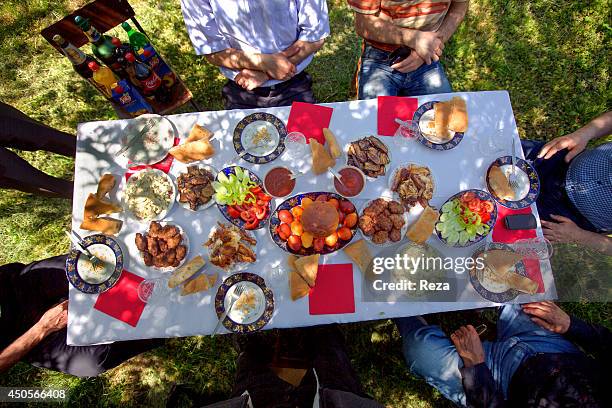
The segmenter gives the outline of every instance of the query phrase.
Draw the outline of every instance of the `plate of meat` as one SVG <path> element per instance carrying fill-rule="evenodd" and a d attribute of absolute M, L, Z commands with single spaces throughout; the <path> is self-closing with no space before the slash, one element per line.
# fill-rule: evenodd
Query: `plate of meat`
<path fill-rule="evenodd" d="M 407 163 L 395 168 L 389 175 L 389 187 L 399 199 L 407 211 L 419 204 L 423 208 L 427 207 L 434 194 L 435 184 L 434 176 L 429 167 L 413 163 Z"/>
<path fill-rule="evenodd" d="M 361 232 L 365 239 L 375 245 L 384 247 L 394 245 L 402 240 L 405 236 L 408 226 L 408 218 L 403 205 L 397 201 L 386 198 L 379 198 L 365 203 L 361 210 L 358 225 Z"/>
<path fill-rule="evenodd" d="M 374 179 L 387 175 L 391 161 L 391 152 L 387 145 L 375 136 L 369 136 L 354 141 L 346 145 L 347 165 L 356 167 L 362 171 L 369 178 Z"/>
<path fill-rule="evenodd" d="M 181 226 L 163 222 L 152 221 L 147 231 L 143 233 L 136 233 L 134 240 L 136 246 L 140 252 L 143 263 L 148 267 L 152 266 L 164 272 L 169 272 L 181 266 L 185 261 L 189 246 L 188 237 Z"/>
<path fill-rule="evenodd" d="M 245 269 L 258 259 L 255 252 L 257 241 L 252 233 L 231 224 L 219 223 L 211 231 L 208 239 L 203 245 L 208 251 L 208 257 L 212 264 L 228 272 L 233 273 L 241 271 Z"/>

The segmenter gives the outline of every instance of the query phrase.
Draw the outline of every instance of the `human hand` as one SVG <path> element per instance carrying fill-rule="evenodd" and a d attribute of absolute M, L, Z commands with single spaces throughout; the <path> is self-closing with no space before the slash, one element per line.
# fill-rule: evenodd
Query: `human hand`
<path fill-rule="evenodd" d="M 541 220 L 544 237 L 551 242 L 564 243 L 576 242 L 580 241 L 584 231 L 568 218 L 556 215 L 551 215 L 551 218 L 557 222 Z"/>
<path fill-rule="evenodd" d="M 275 54 L 260 54 L 262 70 L 270 77 L 282 81 L 289 79 L 294 75 L 295 75 L 296 69 L 295 65 L 289 61 L 287 57 L 280 53 Z"/>
<path fill-rule="evenodd" d="M 296 55 L 305 48 L 305 43 L 307 42 L 300 40 L 296 40 L 293 44 L 283 51 L 280 54 L 284 56 L 288 59 L 289 59 Z"/>
<path fill-rule="evenodd" d="M 428 66 L 432 61 L 436 62 L 442 54 L 444 48 L 444 44 L 441 39 L 440 34 L 435 32 L 421 31 L 417 31 L 416 37 L 412 48 L 424 61 Z"/>
<path fill-rule="evenodd" d="M 45 312 L 37 323 L 45 336 L 62 329 L 66 327 L 67 323 L 68 315 L 68 300 L 67 300 L 54 306 Z"/>
<path fill-rule="evenodd" d="M 564 136 L 558 137 L 549 142 L 544 145 L 538 155 L 538 158 L 548 159 L 561 150 L 565 149 L 569 150 L 565 157 L 565 161 L 568 162 L 585 149 L 590 139 L 586 134 L 579 130 Z"/>
<path fill-rule="evenodd" d="M 411 52 L 409 56 L 395 64 L 391 65 L 391 68 L 398 71 L 403 73 L 407 73 L 412 72 L 419 68 L 425 61 L 415 52 Z"/>
<path fill-rule="evenodd" d="M 521 306 L 523 311 L 530 316 L 531 320 L 540 326 L 555 333 L 562 334 L 566 333 L 570 326 L 570 316 L 566 313 L 553 302 L 549 301 L 543 301 L 524 304 Z"/>
<path fill-rule="evenodd" d="M 249 91 L 259 87 L 268 81 L 269 77 L 265 72 L 247 69 L 242 69 L 239 74 L 235 78 L 235 82 L 240 86 L 245 89 Z"/>
<path fill-rule="evenodd" d="M 484 352 L 481 341 L 476 330 L 471 324 L 460 328 L 451 335 L 451 339 L 464 363 L 467 368 L 485 362 Z"/>

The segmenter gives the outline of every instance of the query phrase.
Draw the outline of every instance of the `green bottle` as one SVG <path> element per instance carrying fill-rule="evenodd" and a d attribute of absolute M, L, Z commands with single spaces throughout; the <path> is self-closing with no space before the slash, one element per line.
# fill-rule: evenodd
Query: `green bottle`
<path fill-rule="evenodd" d="M 127 33 L 130 44 L 134 51 L 138 51 L 138 50 L 143 48 L 150 43 L 150 42 L 146 35 L 132 28 L 126 21 L 121 24 L 122 27 Z"/>
<path fill-rule="evenodd" d="M 109 36 L 103 35 L 94 27 L 90 23 L 89 19 L 76 15 L 75 20 L 76 25 L 83 31 L 91 43 L 92 50 L 93 54 L 101 60 L 116 74 L 121 78 L 125 78 L 125 73 L 121 64 L 117 60 L 117 56 L 115 52 L 116 46 L 111 42 L 112 38 Z"/>

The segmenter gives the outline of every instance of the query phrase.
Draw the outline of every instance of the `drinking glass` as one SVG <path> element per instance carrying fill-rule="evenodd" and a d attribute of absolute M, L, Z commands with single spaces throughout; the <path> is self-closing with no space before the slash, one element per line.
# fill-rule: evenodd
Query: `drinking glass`
<path fill-rule="evenodd" d="M 154 303 L 162 299 L 167 298 L 169 294 L 174 290 L 168 287 L 168 277 L 159 277 L 157 278 L 145 279 L 139 284 L 138 289 L 138 296 L 140 300 L 146 303 Z"/>
<path fill-rule="evenodd" d="M 498 128 L 497 130 L 491 133 L 487 133 L 481 136 L 479 143 L 477 144 L 479 152 L 487 158 L 493 157 L 496 158 L 500 157 L 506 154 L 509 154 L 507 148 L 509 147 L 508 143 L 504 143 L 503 134 L 503 129 Z"/>
<path fill-rule="evenodd" d="M 543 237 L 536 237 L 534 238 L 520 239 L 514 242 L 511 246 L 517 253 L 521 254 L 524 258 L 538 260 L 547 260 L 551 258 L 553 254 L 553 247 L 549 240 Z"/>
<path fill-rule="evenodd" d="M 416 139 L 420 132 L 418 122 L 408 120 L 406 121 L 398 121 L 400 124 L 394 136 L 394 140 L 395 144 L 399 147 L 405 146 Z"/>
<path fill-rule="evenodd" d="M 286 135 L 285 142 L 285 153 L 289 159 L 294 160 L 304 156 L 306 152 L 306 148 L 308 147 L 306 138 L 303 133 L 297 132 L 292 132 Z"/>

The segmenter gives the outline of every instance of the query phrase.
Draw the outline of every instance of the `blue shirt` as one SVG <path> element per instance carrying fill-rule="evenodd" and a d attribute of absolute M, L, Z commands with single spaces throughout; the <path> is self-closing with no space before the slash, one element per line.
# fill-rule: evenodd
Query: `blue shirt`
<path fill-rule="evenodd" d="M 594 149 L 587 150 L 578 155 L 571 161 L 566 177 L 566 190 L 570 199 L 582 215 L 596 227 L 601 232 L 612 232 L 612 143 L 606 143 Z"/>
<path fill-rule="evenodd" d="M 328 36 L 330 32 L 326 0 L 181 0 L 181 7 L 188 33 L 197 55 L 210 54 L 230 48 L 242 50 L 247 52 L 271 54 L 281 52 L 298 40 L 315 42 Z M 222 74 L 232 81 L 239 72 L 224 67 L 220 67 Z M 295 67 L 298 73 L 305 69 L 314 56 L 310 55 Z M 282 81 L 270 80 L 261 86 L 270 86 Z"/>

